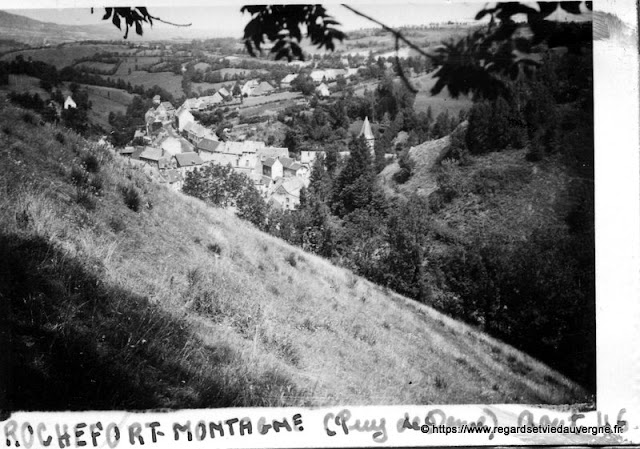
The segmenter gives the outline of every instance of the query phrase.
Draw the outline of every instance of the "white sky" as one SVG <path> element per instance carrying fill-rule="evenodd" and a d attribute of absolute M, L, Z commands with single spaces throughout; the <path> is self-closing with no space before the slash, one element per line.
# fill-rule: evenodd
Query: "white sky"
<path fill-rule="evenodd" d="M 381 2 L 369 2 L 350 2 L 354 7 L 392 27 L 404 25 L 419 25 L 435 22 L 472 20 L 485 3 L 471 2 L 405 2 L 401 3 Z M 240 14 L 241 1 L 232 5 L 228 3 L 214 2 L 214 6 L 203 6 L 203 0 L 193 0 L 186 3 L 194 6 L 161 6 L 167 3 L 155 1 L 151 4 L 147 3 L 152 14 L 163 19 L 178 23 L 192 23 L 192 30 L 206 29 L 210 31 L 212 36 L 225 36 L 240 37 L 245 26 L 249 19 L 249 14 Z M 92 16 L 89 9 L 91 5 L 91 1 L 39 1 L 33 4 L 38 9 L 13 9 L 12 5 L 24 8 L 25 5 L 14 1 L 0 0 L 0 9 L 42 21 L 72 25 L 81 25 L 107 23 L 100 20 L 104 10 L 98 6 Z M 344 30 L 352 30 L 375 25 L 365 19 L 361 18 L 338 4 L 324 3 L 330 14 L 340 21 Z M 76 8 L 51 9 L 51 6 L 76 6 Z M 155 31 L 162 30 L 162 25 L 154 26 Z"/>

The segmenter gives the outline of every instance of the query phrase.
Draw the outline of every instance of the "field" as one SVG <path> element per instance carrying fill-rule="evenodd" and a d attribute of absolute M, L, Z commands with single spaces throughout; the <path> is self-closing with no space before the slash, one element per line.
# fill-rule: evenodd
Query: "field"
<path fill-rule="evenodd" d="M 347 31 L 347 38 L 342 42 L 336 43 L 336 50 L 345 54 L 350 54 L 364 56 L 368 56 L 371 51 L 375 56 L 382 55 L 383 57 L 394 56 L 395 41 L 392 35 L 388 33 L 380 35 L 370 35 L 359 37 L 349 37 L 350 33 Z M 471 29 L 471 27 L 465 26 L 442 27 L 408 30 L 404 30 L 403 34 L 419 47 L 426 47 L 440 43 L 444 40 L 465 36 Z M 303 40 L 303 50 L 312 53 L 327 53 L 325 49 L 319 50 L 307 40 Z M 401 47 L 401 56 L 408 50 Z M 358 36 L 357 31 L 352 34 Z"/>
<path fill-rule="evenodd" d="M 138 71 L 144 71 L 156 64 L 160 61 L 160 57 L 150 56 L 141 56 L 135 55 L 123 59 L 115 75 L 119 77 L 123 77 L 128 76 L 130 69 L 131 72 Z"/>
<path fill-rule="evenodd" d="M 25 59 L 30 57 L 35 60 L 39 60 L 55 66 L 59 69 L 72 65 L 77 59 L 89 57 L 99 52 L 131 52 L 135 50 L 123 45 L 103 44 L 98 45 L 90 44 L 67 44 L 55 47 L 31 50 L 22 50 L 4 55 L 0 58 L 2 60 L 12 60 L 19 54 L 23 55 Z"/>
<path fill-rule="evenodd" d="M 439 93 L 434 96 L 430 93 L 431 88 L 435 85 L 436 80 L 433 76 L 434 72 L 411 79 L 412 84 L 419 90 L 414 103 L 414 110 L 417 112 L 425 112 L 431 107 L 434 119 L 440 112 L 448 111 L 450 115 L 458 116 L 461 110 L 466 110 L 470 109 L 472 105 L 472 101 L 468 96 L 462 95 L 457 98 L 452 98 L 449 93 L 446 87 Z"/>
<path fill-rule="evenodd" d="M 210 64 L 202 62 L 200 62 L 194 65 L 194 69 L 198 71 L 204 71 L 211 66 L 210 65 Z"/>
<path fill-rule="evenodd" d="M 302 98 L 301 94 L 298 92 L 279 92 L 268 95 L 258 96 L 254 96 L 248 97 L 243 99 L 242 107 L 250 107 L 272 102 L 288 100 Z"/>
<path fill-rule="evenodd" d="M 141 85 L 146 89 L 150 88 L 157 85 L 168 91 L 170 93 L 176 98 L 181 97 L 183 93 L 181 82 L 182 82 L 182 75 L 176 75 L 172 72 L 163 72 L 151 73 L 144 71 L 132 71 L 131 75 L 118 76 L 126 82 L 130 82 L 133 86 L 137 85 Z"/>
<path fill-rule="evenodd" d="M 89 119 L 94 123 L 98 124 L 106 130 L 110 130 L 111 128 L 108 122 L 108 117 L 111 112 L 120 112 L 125 113 L 127 105 L 131 102 L 134 96 L 125 91 L 113 88 L 85 85 L 81 85 L 89 90 L 89 99 L 92 103 L 92 107 L 89 114 Z"/>
<path fill-rule="evenodd" d="M 92 107 L 89 113 L 89 118 L 91 122 L 99 125 L 105 129 L 110 129 L 108 122 L 108 116 L 110 112 L 120 112 L 124 113 L 128 104 L 132 101 L 133 95 L 125 91 L 113 88 L 88 85 L 81 85 L 82 88 L 87 88 L 89 92 L 89 99 L 92 103 Z M 50 94 L 43 89 L 39 87 L 39 79 L 23 75 L 9 75 L 9 83 L 8 90 L 22 93 L 27 92 L 31 94 L 38 93 L 42 99 L 46 99 L 50 98 Z M 65 96 L 70 94 L 68 87 L 68 82 L 59 87 Z"/>
<path fill-rule="evenodd" d="M 27 92 L 31 94 L 37 93 L 39 95 L 44 99 L 49 97 L 49 93 L 40 87 L 40 81 L 38 78 L 32 77 L 25 75 L 18 75 L 10 74 L 9 79 L 8 90 L 14 91 L 20 93 L 25 93 Z"/>
<path fill-rule="evenodd" d="M 241 116 L 259 116 L 272 111 L 277 112 L 295 104 L 295 101 L 303 97 L 299 92 L 280 92 L 273 94 L 264 96 L 248 97 L 243 99 L 243 103 L 239 106 L 240 110 L 239 112 Z"/>
<path fill-rule="evenodd" d="M 89 61 L 85 62 L 81 62 L 75 66 L 81 69 L 83 68 L 97 70 L 105 72 L 109 72 L 115 68 L 116 64 L 107 63 L 94 61 Z"/>
<path fill-rule="evenodd" d="M 0 251 L 8 282 L 0 284 L 0 294 L 9 299 L 12 313 L 7 315 L 12 333 L 12 347 L 0 355 L 16 374 L 8 388 L 13 409 L 78 410 L 252 406 L 314 406 L 344 404 L 541 403 L 552 404 L 575 403 L 585 400 L 585 392 L 566 378 L 523 353 L 472 328 L 378 286 L 258 230 L 234 216 L 231 211 L 213 208 L 155 183 L 123 160 L 63 129 L 24 119 L 25 112 L 2 103 L 0 119 L 5 125 L 0 133 L 0 154 L 7 163 L 0 165 L 3 193 L 0 197 Z M 99 186 L 98 196 L 84 195 L 74 182 L 84 176 L 92 186 Z M 96 165 L 78 163 L 96 159 Z"/>
<path fill-rule="evenodd" d="M 204 93 L 208 90 L 214 90 L 216 91 L 224 87 L 232 88 L 235 82 L 233 81 L 226 81 L 228 82 L 212 83 L 208 83 L 204 82 L 200 83 L 192 83 L 192 88 L 191 86 L 192 91 L 196 92 L 200 92 Z"/>

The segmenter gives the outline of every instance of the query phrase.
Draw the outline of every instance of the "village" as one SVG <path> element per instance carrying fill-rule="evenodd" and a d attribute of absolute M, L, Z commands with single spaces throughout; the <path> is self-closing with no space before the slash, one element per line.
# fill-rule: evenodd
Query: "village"
<path fill-rule="evenodd" d="M 494 6 L 470 5 L 451 15 L 417 5 L 328 5 L 253 5 L 245 7 L 158 10 L 154 7 L 81 9 L 63 18 L 84 17 L 92 26 L 52 24 L 53 12 L 0 12 L 5 32 L 0 59 L 0 175 L 3 187 L 0 234 L 7 282 L 0 282 L 0 293 L 8 306 L 9 368 L 9 410 L 155 410 L 239 407 L 315 408 L 342 404 L 534 404 L 554 410 L 595 408 L 597 377 L 594 115 L 594 30 L 588 1 L 575 21 L 549 19 L 552 8 L 576 15 L 576 2 L 531 6 L 512 2 Z M 178 25 L 176 40 L 161 26 L 135 22 L 137 17 L 158 19 L 155 13 Z M 185 23 L 198 19 L 210 34 L 194 37 Z M 357 29 L 352 14 L 379 26 Z M 233 16 L 244 25 L 218 35 Z M 390 22 L 397 13 L 409 14 L 398 27 Z M 426 17 L 440 19 L 439 27 L 422 23 Z"/>
<path fill-rule="evenodd" d="M 293 210 L 300 204 L 300 190 L 309 186 L 312 163 L 324 151 L 301 151 L 297 159 L 292 158 L 288 148 L 268 145 L 263 141 L 245 139 L 245 135 L 237 133 L 243 126 L 236 127 L 235 133 L 225 127 L 220 137 L 214 130 L 199 123 L 193 113 L 209 111 L 219 107 L 236 107 L 241 104 L 244 98 L 260 96 L 273 92 L 275 88 L 266 81 L 260 82 L 254 79 L 246 82 L 235 96 L 224 86 L 212 95 L 186 99 L 177 110 L 169 101 L 165 101 L 157 94 L 153 99 L 154 107 L 150 108 L 145 115 L 146 126 L 136 131 L 132 144 L 118 150 L 119 154 L 127 159 L 132 166 L 138 166 L 154 179 L 176 191 L 181 190 L 188 172 L 202 168 L 209 164 L 229 165 L 234 171 L 248 176 L 267 203 L 282 210 Z M 333 81 L 339 76 L 347 77 L 355 73 L 353 69 L 314 70 L 310 75 L 316 85 L 315 94 L 320 98 L 328 97 L 330 93 L 327 83 Z M 365 117 L 359 135 L 364 136 L 372 152 L 375 139 L 369 120 Z M 291 74 L 281 80 L 280 90 L 290 90 L 290 83 L 299 75 Z M 74 101 L 68 96 L 68 104 Z M 349 152 L 342 152 L 345 157 Z"/>

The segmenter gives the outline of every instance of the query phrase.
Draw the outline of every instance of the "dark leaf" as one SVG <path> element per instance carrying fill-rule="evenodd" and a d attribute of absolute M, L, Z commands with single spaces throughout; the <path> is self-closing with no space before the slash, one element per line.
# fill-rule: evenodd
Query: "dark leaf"
<path fill-rule="evenodd" d="M 484 16 L 488 14 L 492 14 L 495 10 L 496 9 L 483 9 L 476 14 L 475 19 L 476 20 L 481 20 Z"/>
<path fill-rule="evenodd" d="M 102 19 L 102 20 L 106 20 L 110 18 L 111 14 L 112 14 L 113 8 L 111 8 L 107 7 L 106 9 L 105 7 L 105 14 Z"/>
<path fill-rule="evenodd" d="M 569 1 L 567 2 L 560 2 L 560 7 L 564 10 L 572 14 L 576 14 L 577 15 L 581 14 L 580 7 L 580 2 L 574 1 Z"/>
<path fill-rule="evenodd" d="M 540 10 L 540 14 L 539 15 L 543 18 L 544 18 L 550 15 L 556 11 L 558 4 L 558 2 L 537 2 L 538 6 Z"/>
<path fill-rule="evenodd" d="M 120 21 L 120 17 L 116 12 L 113 16 L 112 23 L 119 29 L 121 29 Z"/>

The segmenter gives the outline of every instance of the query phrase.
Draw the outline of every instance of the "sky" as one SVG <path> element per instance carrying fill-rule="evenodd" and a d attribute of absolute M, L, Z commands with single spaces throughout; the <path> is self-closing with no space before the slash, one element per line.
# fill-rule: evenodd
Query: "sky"
<path fill-rule="evenodd" d="M 427 24 L 431 22 L 462 21 L 471 21 L 485 3 L 450 1 L 446 2 L 418 1 L 397 3 L 385 2 L 348 2 L 362 12 L 375 18 L 392 27 Z M 192 23 L 192 30 L 209 30 L 214 37 L 225 36 L 240 37 L 243 29 L 249 19 L 249 15 L 240 13 L 240 1 L 233 4 L 199 0 L 191 0 L 186 2 L 189 6 L 162 6 L 162 2 L 158 1 L 147 4 L 152 14 L 165 20 L 178 23 Z M 105 23 L 101 21 L 102 8 L 97 8 L 93 15 L 90 12 L 91 1 L 77 0 L 73 2 L 62 0 L 54 1 L 37 1 L 37 9 L 14 9 L 10 7 L 20 4 L 14 1 L 0 0 L 0 9 L 42 21 L 71 25 L 81 25 Z M 375 26 L 370 22 L 358 16 L 336 3 L 324 3 L 329 13 L 341 22 L 343 31 Z M 76 6 L 75 8 L 51 9 L 55 5 Z M 158 25 L 156 31 L 162 30 L 162 26 Z"/>

